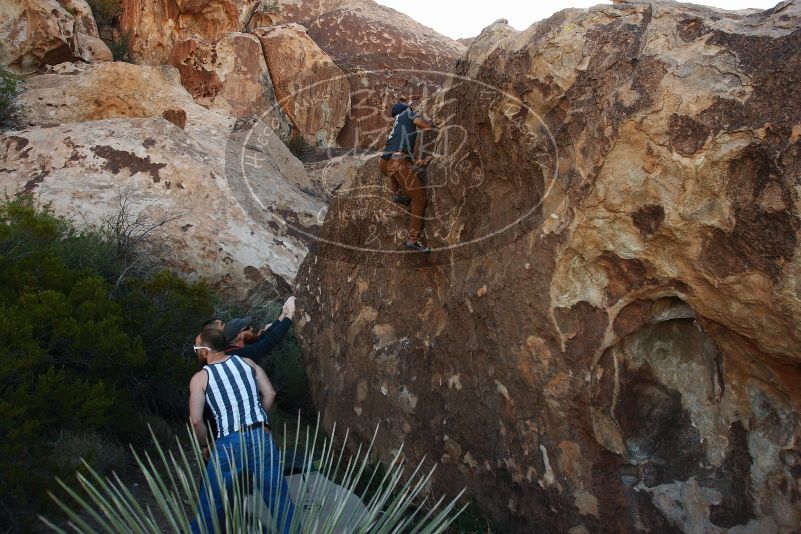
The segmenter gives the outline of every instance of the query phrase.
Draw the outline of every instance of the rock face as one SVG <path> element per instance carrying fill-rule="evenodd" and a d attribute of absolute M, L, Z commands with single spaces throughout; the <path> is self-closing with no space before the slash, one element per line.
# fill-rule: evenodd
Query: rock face
<path fill-rule="evenodd" d="M 270 75 L 274 85 L 276 97 L 281 108 L 292 121 L 295 127 L 311 145 L 325 147 L 334 145 L 350 107 L 349 84 L 343 73 L 306 33 L 306 29 L 297 24 L 290 23 L 256 29 L 254 32 L 262 44 Z"/>
<path fill-rule="evenodd" d="M 58 3 L 67 10 L 74 18 L 74 30 L 90 36 L 98 37 L 98 28 L 91 9 L 85 0 L 62 0 Z"/>
<path fill-rule="evenodd" d="M 26 81 L 25 91 L 19 99 L 25 112 L 24 120 L 31 125 L 57 124 L 123 117 L 135 118 L 144 117 L 159 117 L 169 110 L 203 113 L 204 109 L 193 102 L 192 98 L 180 84 L 180 76 L 177 70 L 169 66 L 149 67 L 120 62 L 108 62 L 95 64 L 65 63 L 50 67 L 41 75 L 33 76 Z"/>
<path fill-rule="evenodd" d="M 230 49 L 220 50 L 221 43 L 231 33 L 250 31 L 260 36 L 272 81 L 279 95 L 289 96 L 281 107 L 308 142 L 321 146 L 358 146 L 367 148 L 382 143 L 391 121 L 386 108 L 400 98 L 423 98 L 441 88 L 446 76 L 465 49 L 462 44 L 438 34 L 402 14 L 368 0 L 349 0 L 345 2 L 282 0 L 273 12 L 255 0 L 205 0 L 201 2 L 152 0 L 123 0 L 122 31 L 129 35 L 131 55 L 136 62 L 153 65 L 169 63 L 180 69 L 186 86 L 199 102 L 217 109 L 229 109 L 236 117 L 262 106 L 253 81 L 259 68 L 249 45 L 240 36 Z M 246 65 L 245 72 L 231 77 L 231 70 L 219 62 L 231 65 Z M 230 101 L 224 94 L 238 87 L 240 91 Z M 301 23 L 309 32 L 300 27 L 289 23 Z M 310 88 L 297 95 L 299 88 Z"/>
<path fill-rule="evenodd" d="M 217 110 L 238 118 L 256 115 L 267 121 L 281 137 L 289 136 L 290 125 L 289 120 L 277 104 L 275 93 L 260 42 L 254 35 L 232 32 L 213 45 L 201 39 L 191 38 L 176 43 L 170 54 L 169 62 L 179 70 L 182 84 L 199 104 L 210 109 Z"/>
<path fill-rule="evenodd" d="M 302 165 L 265 123 L 239 121 L 201 107 L 178 83 L 179 75 L 173 67 L 151 67 L 117 63 L 96 65 L 59 65 L 50 74 L 32 77 L 22 98 L 32 110 L 25 119 L 34 126 L 2 137 L 0 148 L 0 189 L 9 195 L 32 192 L 41 203 L 51 202 L 55 211 L 94 225 L 117 212 L 120 197 L 128 195 L 152 217 L 179 216 L 165 227 L 164 241 L 169 244 L 162 258 L 165 265 L 192 278 L 203 278 L 224 291 L 242 297 L 251 289 L 287 288 L 306 252 L 307 233 L 313 232 L 326 205 L 301 190 L 311 184 Z"/>
<path fill-rule="evenodd" d="M 312 161 L 304 161 L 304 167 L 311 183 L 311 188 L 308 192 L 328 202 L 337 194 L 344 191 L 340 190 L 344 184 L 353 182 L 363 165 L 375 156 L 371 153 L 361 153 L 354 151 L 349 150 L 345 153 L 337 155 L 332 154 L 331 157 L 325 157 Z"/>
<path fill-rule="evenodd" d="M 298 273 L 299 332 L 316 401 L 327 425 L 348 426 L 366 440 L 380 421 L 379 450 L 387 454 L 403 440 L 407 456 L 438 460 L 435 488 L 455 493 L 464 486 L 507 532 L 595 532 L 792 533 L 801 523 L 801 321 L 798 178 L 801 168 L 801 3 L 785 2 L 768 11 L 730 12 L 656 1 L 564 11 L 519 33 L 499 23 L 477 39 L 455 73 L 476 82 L 453 81 L 439 100 L 439 119 L 448 123 L 434 150 L 442 156 L 429 167 L 427 238 L 436 251 L 427 255 L 397 253 L 407 216 L 378 185 L 377 161 L 369 161 L 333 200 L 318 243 Z"/>
<path fill-rule="evenodd" d="M 166 64 L 175 44 L 189 38 L 197 38 L 214 44 L 228 33 L 242 31 L 258 9 L 258 0 L 179 0 L 175 1 L 155 0 L 122 0 L 123 7 L 120 25 L 123 32 L 129 35 L 131 55 L 136 62 L 153 65 Z"/>
<path fill-rule="evenodd" d="M 89 7 L 83 0 L 66 0 L 59 2 L 52 0 L 7 0 L 0 5 L 0 65 L 7 66 L 16 72 L 26 73 L 38 70 L 41 66 L 76 60 L 89 61 L 108 61 L 112 59 L 111 51 L 98 37 L 97 28 Z"/>
<path fill-rule="evenodd" d="M 306 27 L 309 35 L 333 60 L 347 76 L 351 91 L 351 111 L 347 122 L 338 139 L 340 146 L 356 146 L 364 148 L 381 148 L 391 121 L 387 110 L 399 97 L 412 98 L 423 98 L 440 89 L 446 77 L 438 73 L 449 73 L 465 49 L 462 44 L 441 35 L 398 12 L 369 0 L 330 1 L 325 0 L 280 0 L 281 15 L 288 21 L 298 22 Z"/>

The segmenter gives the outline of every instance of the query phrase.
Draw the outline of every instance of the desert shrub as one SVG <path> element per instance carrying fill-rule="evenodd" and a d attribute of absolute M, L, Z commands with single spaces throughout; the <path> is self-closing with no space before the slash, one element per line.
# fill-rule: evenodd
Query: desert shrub
<path fill-rule="evenodd" d="M 114 61 L 133 63 L 132 59 L 130 55 L 130 41 L 128 33 L 121 33 L 116 40 L 109 40 L 105 41 L 106 45 L 108 46 L 112 54 Z"/>
<path fill-rule="evenodd" d="M 82 468 L 82 459 L 91 464 L 98 473 L 105 476 L 110 475 L 114 472 L 123 472 L 128 466 L 128 452 L 125 446 L 120 442 L 93 431 L 79 431 L 64 429 L 55 437 L 53 444 L 54 450 L 59 452 L 53 457 L 58 466 L 60 471 L 72 473 Z"/>
<path fill-rule="evenodd" d="M 290 137 L 284 139 L 284 143 L 289 149 L 292 154 L 300 160 L 305 155 L 314 150 L 314 146 L 307 141 L 300 132 L 294 131 Z"/>
<path fill-rule="evenodd" d="M 0 131 L 18 128 L 20 125 L 20 118 L 21 108 L 17 100 L 17 96 L 19 91 L 19 82 L 18 78 L 4 67 L 0 66 Z"/>
<path fill-rule="evenodd" d="M 266 12 L 280 12 L 280 7 L 278 3 L 274 1 L 266 1 L 262 0 L 259 5 L 259 9 Z"/>
<path fill-rule="evenodd" d="M 115 19 L 120 13 L 122 8 L 122 4 L 121 0 L 87 0 L 98 26 L 109 26 L 113 24 Z"/>
<path fill-rule="evenodd" d="M 309 385 L 302 354 L 292 327 L 282 342 L 273 349 L 267 359 L 262 365 L 276 390 L 276 404 L 280 409 L 289 413 L 301 413 L 304 417 L 309 418 L 313 416 L 315 412 L 309 390 Z"/>
<path fill-rule="evenodd" d="M 184 424 L 188 380 L 198 364 L 185 348 L 189 347 L 187 336 L 212 309 L 213 293 L 201 284 L 188 283 L 167 272 L 120 279 L 126 263 L 115 254 L 115 246 L 96 232 L 76 230 L 68 221 L 55 217 L 48 209 L 36 209 L 28 197 L 0 204 L 0 437 L 0 523 L 12 530 L 20 528 L 49 501 L 45 494 L 53 484 L 53 477 L 71 469 L 82 447 L 75 436 L 101 436 L 110 443 L 141 443 L 149 438 L 147 419 L 156 416 Z M 63 450 L 64 436 L 73 436 L 71 449 Z"/>
<path fill-rule="evenodd" d="M 392 459 L 379 469 L 371 468 L 371 459 L 377 431 L 368 447 L 361 447 L 353 454 L 346 454 L 336 433 L 330 437 L 298 420 L 295 430 L 288 428 L 288 433 L 306 432 L 304 440 L 296 440 L 291 450 L 282 439 L 276 443 L 281 452 L 281 464 L 288 458 L 298 458 L 299 488 L 294 499 L 295 513 L 290 523 L 286 516 L 266 514 L 262 503 L 248 499 L 254 488 L 254 479 L 245 475 L 247 468 L 232 474 L 231 488 L 220 496 L 224 501 L 221 522 L 214 521 L 213 532 L 245 533 L 260 532 L 334 533 L 339 532 L 417 532 L 435 534 L 446 532 L 463 510 L 456 505 L 463 492 L 451 500 L 437 499 L 428 492 L 435 469 L 424 469 L 423 462 L 407 465 L 402 446 L 397 449 Z M 87 466 L 88 474 L 82 473 L 61 483 L 70 497 L 57 500 L 72 523 L 68 531 L 90 534 L 99 531 L 86 518 L 103 519 L 103 531 L 154 533 L 170 532 L 181 533 L 190 531 L 190 521 L 196 516 L 200 484 L 209 484 L 200 452 L 195 439 L 191 438 L 177 453 L 166 452 L 158 441 L 153 444 L 154 454 L 146 457 L 137 454 L 138 466 L 149 488 L 146 511 L 120 480 L 106 480 Z M 334 480 L 342 487 L 330 492 L 320 487 L 316 473 L 329 480 Z M 351 515 L 342 512 L 357 494 L 364 505 Z M 57 532 L 67 533 L 58 523 L 44 519 Z M 359 488 L 371 488 L 369 495 L 359 492 Z M 249 461 L 246 455 L 238 460 L 244 466 Z M 208 532 L 202 524 L 199 531 Z"/>

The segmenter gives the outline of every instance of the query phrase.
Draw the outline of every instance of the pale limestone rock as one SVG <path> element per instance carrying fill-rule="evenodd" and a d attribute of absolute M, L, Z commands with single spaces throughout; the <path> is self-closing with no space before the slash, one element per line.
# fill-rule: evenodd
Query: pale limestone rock
<path fill-rule="evenodd" d="M 76 32 L 78 47 L 78 54 L 81 59 L 87 62 L 110 62 L 114 61 L 113 55 L 107 44 L 99 37 L 81 32 Z"/>
<path fill-rule="evenodd" d="M 209 151 L 209 141 L 225 145 L 226 137 L 217 137 L 202 143 L 164 119 L 156 118 L 126 119 L 121 118 L 85 122 L 45 128 L 34 127 L 3 138 L 0 148 L 0 188 L 8 195 L 30 190 L 39 203 L 50 203 L 57 214 L 68 215 L 80 224 L 96 223 L 115 214 L 117 196 L 130 189 L 135 199 L 155 217 L 165 214 L 181 214 L 180 218 L 166 225 L 163 238 L 166 247 L 160 259 L 165 266 L 191 279 L 202 279 L 228 293 L 241 297 L 259 286 L 287 288 L 306 252 L 306 243 L 291 234 L 279 213 L 292 212 L 303 229 L 324 205 L 293 188 L 285 178 L 303 170 L 284 165 L 292 157 L 280 153 L 286 149 L 278 139 L 270 145 L 276 156 L 262 150 L 259 154 L 272 160 L 259 174 L 248 176 L 247 184 L 226 170 L 223 150 L 217 153 Z M 252 205 L 251 195 L 260 199 L 264 207 Z"/>
<path fill-rule="evenodd" d="M 72 216 L 80 223 L 93 224 L 114 213 L 116 196 L 129 189 L 153 213 L 181 214 L 180 219 L 168 224 L 164 238 L 167 250 L 161 258 L 165 266 L 192 278 L 204 279 L 227 292 L 241 297 L 263 285 L 287 289 L 306 253 L 308 240 L 325 211 L 325 204 L 300 190 L 310 184 L 302 165 L 265 123 L 240 121 L 198 105 L 184 89 L 174 68 L 115 63 L 90 65 L 64 64 L 52 68 L 50 73 L 31 77 L 21 98 L 28 109 L 26 121 L 34 126 L 5 136 L 0 147 L 0 189 L 10 195 L 30 190 L 40 203 L 52 203 L 56 213 Z M 177 127 L 161 115 L 185 127 Z"/>
<path fill-rule="evenodd" d="M 92 10 L 86 0 L 58 0 L 58 3 L 74 17 L 75 23 L 74 28 L 76 32 L 81 32 L 90 36 L 99 37 L 97 24 L 93 15 Z"/>
<path fill-rule="evenodd" d="M 189 123 L 201 126 L 202 117 L 220 115 L 209 112 L 194 102 L 191 96 L 180 84 L 180 75 L 175 68 L 168 66 L 151 67 L 119 62 L 108 62 L 96 64 L 66 63 L 50 67 L 42 74 L 26 79 L 25 92 L 19 97 L 25 111 L 24 118 L 27 123 L 34 125 L 67 123 L 112 118 L 160 117 L 168 110 L 183 110 L 189 117 Z"/>

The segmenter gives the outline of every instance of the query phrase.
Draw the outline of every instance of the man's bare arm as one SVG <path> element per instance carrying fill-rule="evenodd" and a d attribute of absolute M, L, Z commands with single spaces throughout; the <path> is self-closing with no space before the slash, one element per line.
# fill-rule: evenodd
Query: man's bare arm
<path fill-rule="evenodd" d="M 417 117 L 413 121 L 415 125 L 423 130 L 433 130 L 437 128 L 434 122 L 428 120 L 421 117 Z"/>
<path fill-rule="evenodd" d="M 262 406 L 266 412 L 273 406 L 276 396 L 276 392 L 269 379 L 263 369 L 252 360 L 248 358 L 242 358 L 250 367 L 254 369 L 256 375 L 256 379 L 259 389 Z"/>
<path fill-rule="evenodd" d="M 201 447 L 208 447 L 208 431 L 203 420 L 203 414 L 205 403 L 205 389 L 208 383 L 208 375 L 206 371 L 202 370 L 195 374 L 190 381 L 189 410 L 190 421 Z"/>

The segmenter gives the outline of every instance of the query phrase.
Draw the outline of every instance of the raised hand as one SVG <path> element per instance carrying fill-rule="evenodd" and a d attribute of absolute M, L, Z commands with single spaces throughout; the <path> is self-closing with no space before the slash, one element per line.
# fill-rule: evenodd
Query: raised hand
<path fill-rule="evenodd" d="M 292 318 L 295 312 L 295 296 L 290 296 L 285 302 L 282 309 L 281 319 L 284 318 Z"/>

